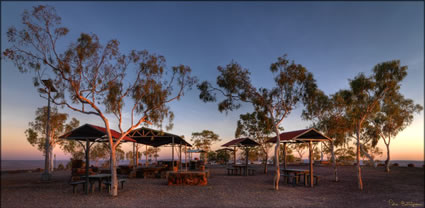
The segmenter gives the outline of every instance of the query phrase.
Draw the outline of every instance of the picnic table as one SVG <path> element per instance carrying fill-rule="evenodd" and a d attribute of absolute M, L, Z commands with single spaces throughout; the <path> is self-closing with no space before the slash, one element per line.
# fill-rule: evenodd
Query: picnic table
<path fill-rule="evenodd" d="M 141 173 L 139 175 L 143 174 L 143 178 L 154 178 L 159 177 L 161 176 L 161 172 L 166 170 L 166 168 L 164 167 L 142 167 L 137 169 L 137 173 Z"/>
<path fill-rule="evenodd" d="M 98 188 L 99 192 L 101 191 L 102 181 L 106 179 L 110 179 L 111 175 L 112 174 L 97 174 L 95 175 L 90 175 L 88 176 L 91 187 L 90 185 L 90 189 L 93 191 L 94 186 L 93 186 L 96 180 L 97 182 L 98 180 Z M 84 175 L 83 177 L 85 177 Z"/>
<path fill-rule="evenodd" d="M 310 171 L 305 169 L 282 169 L 283 174 L 285 175 L 289 175 L 293 174 L 294 178 L 295 177 L 299 175 L 304 175 L 304 182 L 306 187 L 307 185 L 307 175 L 308 175 Z"/>
<path fill-rule="evenodd" d="M 202 186 L 207 185 L 208 171 L 168 171 L 167 173 L 168 185 L 200 185 Z"/>
<path fill-rule="evenodd" d="M 239 176 L 240 175 L 242 175 L 242 171 L 243 169 L 245 174 L 247 167 L 247 165 L 240 164 L 242 165 L 233 165 L 233 168 L 238 169 Z"/>

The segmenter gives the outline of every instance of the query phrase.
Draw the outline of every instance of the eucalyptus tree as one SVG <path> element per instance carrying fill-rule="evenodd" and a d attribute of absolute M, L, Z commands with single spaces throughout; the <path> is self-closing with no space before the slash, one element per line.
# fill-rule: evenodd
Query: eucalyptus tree
<path fill-rule="evenodd" d="M 93 34 L 82 33 L 76 41 L 69 43 L 63 42 L 63 37 L 68 34 L 69 29 L 61 25 L 61 18 L 56 12 L 55 7 L 39 5 L 34 7 L 31 11 L 25 10 L 22 17 L 22 27 L 18 29 L 12 26 L 7 30 L 7 39 L 11 46 L 3 51 L 4 58 L 12 61 L 21 72 L 35 72 L 34 85 L 38 86 L 41 78 L 50 78 L 58 93 L 53 96 L 53 103 L 61 105 L 80 113 L 97 116 L 104 124 L 108 137 L 111 161 L 112 185 L 110 195 L 118 196 L 118 189 L 116 167 L 116 148 L 128 133 L 139 126 L 146 123 L 162 126 L 163 121 L 168 119 L 172 123 L 173 114 L 168 105 L 172 101 L 178 100 L 184 95 L 184 91 L 197 82 L 195 78 L 190 76 L 191 71 L 190 67 L 183 65 L 174 66 L 170 68 L 165 66 L 165 57 L 144 51 L 134 50 L 127 53 L 120 52 L 118 40 L 111 40 L 102 45 L 97 35 Z M 109 115 L 116 119 L 121 136 L 114 141 L 111 134 L 110 119 Z M 127 129 L 123 127 L 123 110 L 125 103 L 130 110 Z"/>
<path fill-rule="evenodd" d="M 240 119 L 237 123 L 237 128 L 235 132 L 235 137 L 237 138 L 241 136 L 244 136 L 252 138 L 260 144 L 260 148 L 263 156 L 264 166 L 264 173 L 267 173 L 267 167 L 268 155 L 269 151 L 272 146 L 268 141 L 270 137 L 269 136 L 273 131 L 273 125 L 263 112 L 254 112 L 252 113 L 248 113 L 240 115 Z"/>
<path fill-rule="evenodd" d="M 63 140 L 58 138 L 61 134 L 79 126 L 79 122 L 76 118 L 72 118 L 67 124 L 66 122 L 68 119 L 68 114 L 64 113 L 59 113 L 57 108 L 52 108 L 50 114 L 50 121 L 47 120 L 47 107 L 42 107 L 36 109 L 34 122 L 29 122 L 29 128 L 25 132 L 27 140 L 32 146 L 37 147 L 37 149 L 45 154 L 46 133 L 47 133 L 46 128 L 48 122 L 49 124 L 49 138 L 49 150 L 47 154 L 51 155 L 50 156 L 49 167 L 49 171 L 53 171 L 53 161 L 52 152 L 56 145 L 59 145 L 64 151 L 73 154 L 76 150 L 74 141 L 69 141 Z"/>
<path fill-rule="evenodd" d="M 390 173 L 390 146 L 391 140 L 395 138 L 399 132 L 403 131 L 404 129 L 412 123 L 413 119 L 414 113 L 418 113 L 423 110 L 422 106 L 418 104 L 414 104 L 413 100 L 404 98 L 404 96 L 398 93 L 395 93 L 387 97 L 380 103 L 381 107 L 381 111 L 377 115 L 372 121 L 374 129 L 376 129 L 379 136 L 383 141 L 386 146 L 386 152 L 387 157 L 385 163 L 385 171 Z"/>
<path fill-rule="evenodd" d="M 330 138 L 329 144 L 323 143 L 327 149 L 329 149 L 331 156 L 331 160 L 333 164 L 335 181 L 338 181 L 338 171 L 336 159 L 335 154 L 335 147 L 341 145 L 345 142 L 347 133 L 349 130 L 346 119 L 345 114 L 345 102 L 343 98 L 341 93 L 336 93 L 328 97 L 323 91 L 317 89 L 313 98 L 304 110 L 302 115 L 303 119 L 313 121 L 312 127 L 322 131 Z"/>
<path fill-rule="evenodd" d="M 276 62 L 271 64 L 270 70 L 274 75 L 275 86 L 271 89 L 263 88 L 256 88 L 251 84 L 250 73 L 247 69 L 242 68 L 239 64 L 234 61 L 225 66 L 217 66 L 219 73 L 216 83 L 219 87 L 215 87 L 206 80 L 197 86 L 200 91 L 200 98 L 205 102 L 214 102 L 218 93 L 225 97 L 218 105 L 218 110 L 228 112 L 240 108 L 242 102 L 247 103 L 251 103 L 254 107 L 256 111 L 263 112 L 270 119 L 273 124 L 273 128 L 277 138 L 275 148 L 275 162 L 276 168 L 274 180 L 274 189 L 278 191 L 280 175 L 279 160 L 280 133 L 279 126 L 282 122 L 300 102 L 305 102 L 310 99 L 311 92 L 315 91 L 316 85 L 312 74 L 303 66 L 287 59 L 285 55 L 279 58 Z"/>
<path fill-rule="evenodd" d="M 407 66 L 400 66 L 400 62 L 396 60 L 376 64 L 373 69 L 373 74 L 370 76 L 366 76 L 365 74 L 361 73 L 352 80 L 349 81 L 350 89 L 348 90 L 343 90 L 339 91 L 344 99 L 345 103 L 345 111 L 348 123 L 350 124 L 352 130 L 352 134 L 355 135 L 357 148 L 356 153 L 357 174 L 358 180 L 358 188 L 362 190 L 363 186 L 360 163 L 360 156 L 362 135 L 366 130 L 365 126 L 368 126 L 368 121 L 376 115 L 380 110 L 380 104 L 385 98 L 394 94 L 400 87 L 400 82 L 404 79 L 407 74 Z"/>
<path fill-rule="evenodd" d="M 212 131 L 208 130 L 204 130 L 201 132 L 193 132 L 192 135 L 191 141 L 194 141 L 193 146 L 197 148 L 198 149 L 204 150 L 206 152 L 210 152 L 212 144 L 216 142 L 221 141 L 218 134 L 217 134 Z"/>

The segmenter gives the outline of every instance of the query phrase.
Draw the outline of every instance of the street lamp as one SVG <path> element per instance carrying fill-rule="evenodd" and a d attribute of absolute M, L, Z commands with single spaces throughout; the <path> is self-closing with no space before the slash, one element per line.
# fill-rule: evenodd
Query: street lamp
<path fill-rule="evenodd" d="M 43 174 L 41 176 L 41 180 L 44 181 L 49 181 L 51 180 L 50 167 L 49 169 L 50 163 L 50 156 L 49 152 L 50 146 L 50 124 L 49 126 L 50 120 L 50 93 L 53 92 L 57 92 L 57 91 L 53 86 L 52 82 L 49 78 L 49 80 L 42 80 L 42 81 L 44 85 L 47 89 L 48 99 L 48 110 L 47 114 L 46 131 L 45 151 L 45 166 Z"/>

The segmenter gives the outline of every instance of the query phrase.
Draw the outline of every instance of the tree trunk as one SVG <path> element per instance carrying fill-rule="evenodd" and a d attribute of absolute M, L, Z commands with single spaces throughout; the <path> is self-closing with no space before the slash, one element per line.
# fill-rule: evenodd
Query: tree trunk
<path fill-rule="evenodd" d="M 50 144 L 49 153 L 49 157 L 50 161 L 49 161 L 50 163 L 49 172 L 53 172 L 54 168 L 53 153 L 53 149 L 51 145 Z"/>
<path fill-rule="evenodd" d="M 363 144 L 360 144 L 360 150 L 363 154 L 365 156 L 369 159 L 375 169 L 377 166 L 377 165 L 373 158 L 365 149 Z"/>
<path fill-rule="evenodd" d="M 358 184 L 358 188 L 361 190 L 363 190 L 363 186 L 361 174 L 360 159 L 360 126 L 359 126 L 356 133 L 357 139 L 357 158 L 356 156 L 357 162 L 357 168 Z"/>
<path fill-rule="evenodd" d="M 331 152 L 333 165 L 334 171 L 335 181 L 338 182 L 338 178 L 337 167 L 336 159 L 334 149 L 334 142 L 332 139 L 331 144 Z"/>
<path fill-rule="evenodd" d="M 268 168 L 267 170 L 267 165 L 268 155 L 269 154 L 265 153 L 265 158 L 264 162 L 265 160 L 264 169 L 264 173 L 267 174 Z"/>
<path fill-rule="evenodd" d="M 111 148 L 111 162 L 112 162 L 110 166 L 111 170 L 111 186 L 110 195 L 113 196 L 117 196 L 118 194 L 118 183 L 116 167 L 116 152 L 115 148 Z"/>
<path fill-rule="evenodd" d="M 274 188 L 275 190 L 279 190 L 280 171 L 279 162 L 280 164 L 279 158 L 280 140 L 280 133 L 277 124 L 275 126 L 275 131 L 277 139 L 276 138 L 275 153 L 275 166 L 276 170 L 274 180 Z"/>
<path fill-rule="evenodd" d="M 387 145 L 386 143 L 387 153 L 387 158 L 385 162 L 385 166 L 386 166 L 385 170 L 388 174 L 390 171 L 390 151 L 389 144 L 390 146 L 389 141 Z"/>

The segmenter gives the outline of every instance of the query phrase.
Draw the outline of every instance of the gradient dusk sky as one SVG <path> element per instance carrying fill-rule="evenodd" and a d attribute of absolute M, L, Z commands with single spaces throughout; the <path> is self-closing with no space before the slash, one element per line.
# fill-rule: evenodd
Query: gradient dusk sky
<path fill-rule="evenodd" d="M 348 87 L 348 81 L 361 72 L 369 74 L 374 65 L 381 62 L 398 59 L 409 68 L 408 75 L 402 84 L 401 92 L 416 103 L 424 105 L 424 2 L 191 2 L 78 2 L 43 2 L 55 7 L 62 20 L 62 24 L 70 29 L 70 33 L 62 40 L 64 46 L 77 39 L 81 32 L 98 34 L 102 43 L 115 38 L 120 41 L 122 51 L 126 52 L 132 49 L 145 50 L 166 56 L 168 67 L 180 64 L 189 65 L 199 79 L 214 82 L 218 74 L 216 66 L 228 64 L 232 59 L 251 71 L 253 84 L 258 87 L 272 87 L 274 82 L 268 66 L 284 54 L 288 54 L 288 58 L 304 66 L 313 73 L 320 89 L 329 94 Z M 29 122 L 33 120 L 36 108 L 46 105 L 47 101 L 39 97 L 32 84 L 32 74 L 21 74 L 11 62 L 2 60 L 1 65 L 1 156 L 3 160 L 20 159 L 43 160 L 42 154 L 29 144 L 26 140 L 24 132 Z M 174 127 L 170 132 L 190 138 L 192 133 L 208 129 L 220 135 L 222 141 L 214 145 L 213 149 L 234 138 L 234 133 L 239 115 L 253 110 L 247 103 L 239 110 L 226 114 L 218 112 L 217 103 L 203 103 L 198 99 L 199 92 L 196 88 L 186 94 L 181 101 L 172 103 L 171 108 L 175 114 Z M 391 158 L 395 160 L 424 160 L 424 113 L 415 115 L 413 123 L 396 137 L 391 144 Z M 36 2 L 1 2 L 1 51 L 10 46 L 6 37 L 7 28 L 11 26 L 21 27 L 21 15 L 24 10 L 40 4 Z M 303 106 L 300 105 L 282 124 L 286 131 L 301 129 L 308 126 L 309 122 L 303 121 L 300 117 Z M 82 124 L 87 123 L 103 125 L 99 117 L 82 115 L 63 108 L 63 111 L 80 120 Z M 70 157 L 56 148 L 57 159 L 66 159 Z M 160 158 L 169 158 L 169 148 L 162 148 Z M 129 144 L 124 144 L 125 151 L 131 149 Z M 115 120 L 111 127 L 117 130 L 117 124 Z M 385 151 L 382 141 L 378 145 Z"/>

